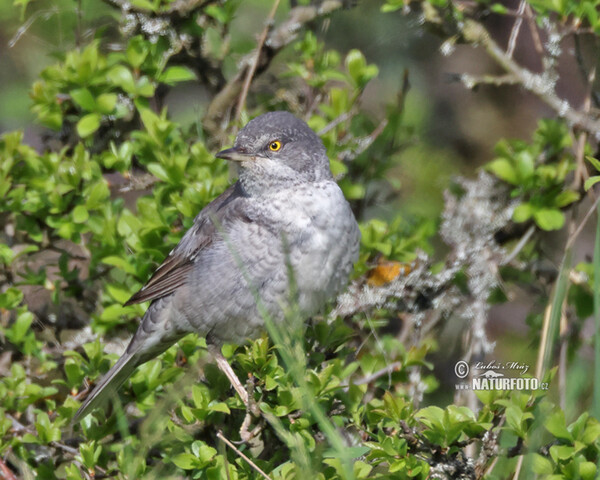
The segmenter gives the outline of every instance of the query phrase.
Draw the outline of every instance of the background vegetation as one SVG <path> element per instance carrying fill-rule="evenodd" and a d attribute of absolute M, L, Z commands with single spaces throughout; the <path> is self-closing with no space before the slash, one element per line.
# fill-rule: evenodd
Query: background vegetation
<path fill-rule="evenodd" d="M 596 78 L 600 29 L 597 0 L 543 0 L 512 2 L 442 0 L 361 2 L 321 1 L 104 0 L 18 0 L 0 2 L 0 130 L 0 286 L 0 476 L 7 478 L 196 478 L 219 479 L 504 478 L 596 479 L 598 470 L 600 426 L 600 229 L 598 199 L 593 186 L 600 178 L 598 153 L 600 95 Z M 222 348 L 254 402 L 248 411 L 213 364 L 202 338 L 190 336 L 141 368 L 124 384 L 114 405 L 72 426 L 71 419 L 88 388 L 116 360 L 145 310 L 145 305 L 121 306 L 148 278 L 189 226 L 195 214 L 229 185 L 233 176 L 213 152 L 231 144 L 237 130 L 254 116 L 272 109 L 286 109 L 307 120 L 325 142 L 334 172 L 362 225 L 361 257 L 350 287 L 321 317 L 305 322 L 291 314 L 286 326 L 245 345 Z M 477 392 L 458 388 L 482 372 L 478 364 L 517 362 L 549 389 Z M 460 379 L 454 369 L 460 359 L 471 367 L 468 377 Z M 508 376 L 523 376 L 517 367 L 502 371 Z"/>

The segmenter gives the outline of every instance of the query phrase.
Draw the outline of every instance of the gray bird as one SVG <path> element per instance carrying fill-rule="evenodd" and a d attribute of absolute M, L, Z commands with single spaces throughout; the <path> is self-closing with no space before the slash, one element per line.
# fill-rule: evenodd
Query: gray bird
<path fill-rule="evenodd" d="M 265 313 L 275 322 L 284 321 L 285 305 L 290 303 L 290 269 L 293 273 L 296 302 L 305 318 L 314 314 L 329 300 L 333 299 L 347 283 L 359 250 L 360 232 L 350 207 L 332 176 L 326 151 L 319 137 L 301 120 L 286 112 L 279 111 L 264 114 L 250 121 L 238 134 L 233 148 L 221 151 L 216 156 L 239 164 L 239 180 L 200 212 L 191 227 L 142 289 L 133 296 L 125 305 L 152 301 L 125 352 L 85 400 L 74 417 L 74 421 L 81 419 L 109 398 L 139 365 L 157 356 L 188 333 L 195 332 L 206 337 L 208 344 L 219 345 L 225 342 L 239 343 L 262 333 Z"/>

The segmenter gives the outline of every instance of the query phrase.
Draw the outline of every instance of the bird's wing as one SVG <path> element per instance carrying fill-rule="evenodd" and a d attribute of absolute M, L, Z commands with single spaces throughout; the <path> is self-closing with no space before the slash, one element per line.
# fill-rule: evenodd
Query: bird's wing
<path fill-rule="evenodd" d="M 158 268 L 144 287 L 136 293 L 126 302 L 124 306 L 154 300 L 169 295 L 186 282 L 190 271 L 193 267 L 195 259 L 199 253 L 213 242 L 215 235 L 232 214 L 240 200 L 245 196 L 241 185 L 237 182 L 203 209 L 196 217 L 193 225 L 182 238 L 180 242 Z"/>

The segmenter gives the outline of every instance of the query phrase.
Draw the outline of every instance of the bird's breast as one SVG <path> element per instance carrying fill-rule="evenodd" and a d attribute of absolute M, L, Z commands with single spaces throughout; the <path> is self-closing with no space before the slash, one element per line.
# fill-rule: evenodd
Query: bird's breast
<path fill-rule="evenodd" d="M 337 184 L 333 180 L 277 192 L 265 203 L 266 215 L 283 255 L 283 269 L 289 262 L 298 292 L 300 307 L 305 311 L 313 313 L 340 291 L 346 282 L 358 255 L 359 232 L 357 224 L 349 206 Z"/>

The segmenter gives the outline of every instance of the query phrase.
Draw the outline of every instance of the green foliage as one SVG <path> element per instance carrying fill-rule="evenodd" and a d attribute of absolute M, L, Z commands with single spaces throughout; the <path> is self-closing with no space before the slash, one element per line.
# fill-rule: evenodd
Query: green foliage
<path fill-rule="evenodd" d="M 256 466 L 275 479 L 350 479 L 435 478 L 441 470 L 472 479 L 474 461 L 466 456 L 467 447 L 480 453 L 482 473 L 500 456 L 499 465 L 519 454 L 543 478 L 589 479 L 597 477 L 600 423 L 579 410 L 574 421 L 553 403 L 552 393 L 484 391 L 478 393 L 479 410 L 438 401 L 440 381 L 431 362 L 437 352 L 433 332 L 420 332 L 422 315 L 437 312 L 428 283 L 420 294 L 424 301 L 408 312 L 400 310 L 401 298 L 391 297 L 370 311 L 358 309 L 346 319 L 330 315 L 305 324 L 291 312 L 283 330 L 270 325 L 268 335 L 241 346 L 224 345 L 222 351 L 246 385 L 252 402 L 248 410 L 206 353 L 206 340 L 190 334 L 157 358 L 140 366 L 117 393 L 112 404 L 71 426 L 87 382 L 96 382 L 118 358 L 115 347 L 134 330 L 146 306 L 123 306 L 190 227 L 195 215 L 230 184 L 228 167 L 213 157 L 214 143 L 232 137 L 230 130 L 212 131 L 199 121 L 189 129 L 171 118 L 164 98 L 184 82 L 198 83 L 214 97 L 227 89 L 226 71 L 255 44 L 252 38 L 231 40 L 230 31 L 241 1 L 200 2 L 191 6 L 171 0 L 131 0 L 126 35 L 116 35 L 118 11 L 79 46 L 56 53 L 57 63 L 42 70 L 31 90 L 32 109 L 46 136 L 39 151 L 23 143 L 23 132 L 7 132 L 0 137 L 0 209 L 4 235 L 0 248 L 0 340 L 3 374 L 0 378 L 0 458 L 26 478 L 163 478 L 260 479 Z M 288 59 L 270 74 L 275 88 L 249 92 L 250 111 L 242 109 L 239 120 L 281 107 L 304 116 L 326 146 L 334 175 L 360 218 L 363 245 L 355 274 L 360 286 L 364 275 L 379 259 L 410 263 L 420 251 L 435 255 L 437 218 L 411 218 L 394 212 L 382 218 L 372 213 L 379 205 L 389 206 L 401 186 L 394 173 L 403 148 L 415 141 L 415 131 L 403 116 L 409 80 L 404 76 L 394 101 L 384 107 L 378 122 L 363 107 L 363 92 L 381 70 L 358 49 L 327 49 L 317 33 L 307 29 L 280 54 Z M 484 167 L 508 186 L 516 223 L 527 223 L 547 232 L 563 228 L 566 210 L 580 200 L 580 192 L 567 185 L 575 165 L 571 130 L 563 120 L 543 120 L 530 142 L 499 140 L 495 159 Z M 575 272 L 582 280 L 561 292 L 582 322 L 595 308 L 593 266 L 583 262 Z M 553 15 L 578 18 L 595 32 L 599 31 L 595 2 L 535 2 L 530 2 L 542 21 Z M 422 2 L 427 19 L 462 18 L 466 13 L 445 1 Z M 500 272 L 505 282 L 533 284 L 533 272 L 506 265 Z M 469 291 L 469 277 L 459 270 L 441 290 Z M 415 322 L 414 339 L 400 341 L 399 323 Z M 409 7 L 405 1 L 387 0 L 380 8 L 387 13 Z M 31 8 L 29 0 L 14 0 L 24 20 Z M 538 258 L 532 243 L 523 246 L 522 259 Z M 35 308 L 34 296 L 48 296 L 46 309 Z M 588 190 L 600 177 L 594 175 L 585 183 Z M 589 155 L 588 161 L 600 172 L 600 163 Z M 444 273 L 442 260 L 433 270 Z M 490 5 L 499 14 L 506 9 Z"/>
<path fill-rule="evenodd" d="M 557 230 L 563 227 L 565 219 L 561 210 L 579 199 L 579 192 L 565 187 L 566 175 L 575 168 L 573 157 L 567 149 L 571 143 L 568 130 L 562 122 L 552 121 L 541 121 L 534 137 L 534 141 L 530 144 L 521 141 L 501 142 L 496 148 L 496 158 L 486 166 L 488 170 L 514 187 L 512 194 L 523 202 L 515 208 L 513 220 L 520 223 L 532 220 L 543 230 Z"/>

